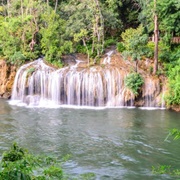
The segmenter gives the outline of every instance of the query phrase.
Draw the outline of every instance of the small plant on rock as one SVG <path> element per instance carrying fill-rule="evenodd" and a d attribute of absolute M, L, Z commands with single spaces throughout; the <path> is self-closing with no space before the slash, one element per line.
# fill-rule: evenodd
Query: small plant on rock
<path fill-rule="evenodd" d="M 125 77 L 125 86 L 133 92 L 135 96 L 136 94 L 136 96 L 138 95 L 138 91 L 143 84 L 144 83 L 143 79 L 140 74 L 136 73 L 132 73 L 128 75 Z"/>

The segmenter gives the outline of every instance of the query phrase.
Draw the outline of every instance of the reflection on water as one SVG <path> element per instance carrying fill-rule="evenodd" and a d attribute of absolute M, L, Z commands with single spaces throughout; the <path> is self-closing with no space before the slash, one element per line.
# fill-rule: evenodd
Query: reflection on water
<path fill-rule="evenodd" d="M 60 108 L 56 109 L 34 108 L 27 108 L 14 106 L 10 106 L 7 102 L 0 100 L 0 151 L 1 153 L 8 148 L 13 141 L 17 141 L 24 147 L 37 154 L 51 154 L 61 158 L 65 155 L 70 154 L 72 158 L 62 166 L 71 177 L 76 177 L 80 174 L 88 172 L 92 172 L 96 174 L 96 179 L 108 180 L 111 179 L 130 179 L 134 180 L 145 179 L 172 179 L 167 175 L 153 175 L 151 172 L 152 165 L 164 164 L 171 165 L 176 168 L 180 168 L 179 159 L 180 142 L 176 141 L 164 141 L 169 129 L 176 127 L 180 129 L 180 124 L 178 121 L 180 118 L 180 114 L 165 110 L 156 110 L 150 111 L 139 109 L 103 109 L 99 110 L 87 109 Z"/>

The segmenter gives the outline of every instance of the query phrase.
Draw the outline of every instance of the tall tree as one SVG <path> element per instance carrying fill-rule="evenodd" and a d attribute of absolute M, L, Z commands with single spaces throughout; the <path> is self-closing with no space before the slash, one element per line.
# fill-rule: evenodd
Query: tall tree
<path fill-rule="evenodd" d="M 159 40 L 158 33 L 159 33 L 158 26 L 158 22 L 157 7 L 157 0 L 154 0 L 154 44 L 155 42 L 154 51 L 154 67 L 153 74 L 157 74 L 156 73 L 158 69 L 158 38 Z"/>

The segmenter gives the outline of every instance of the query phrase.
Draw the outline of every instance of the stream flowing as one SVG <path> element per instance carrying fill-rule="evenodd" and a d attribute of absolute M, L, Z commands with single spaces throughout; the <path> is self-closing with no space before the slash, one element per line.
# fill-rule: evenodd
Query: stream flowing
<path fill-rule="evenodd" d="M 28 149 L 31 153 L 38 154 L 53 155 L 60 159 L 68 154 L 70 155 L 70 159 L 66 162 L 62 164 L 63 168 L 69 179 L 76 178 L 85 173 L 95 173 L 94 179 L 99 180 L 122 180 L 158 179 L 156 180 L 174 179 L 169 175 L 158 175 L 152 173 L 152 166 L 165 165 L 170 165 L 174 168 L 180 168 L 180 145 L 179 141 L 173 141 L 170 137 L 166 142 L 165 139 L 168 134 L 169 129 L 176 128 L 180 128 L 180 114 L 172 111 L 155 109 L 153 110 L 116 108 L 91 108 L 87 109 L 73 106 L 68 106 L 57 108 L 30 108 L 11 105 L 6 101 L 0 99 L 0 154 L 7 150 L 14 141 L 18 142 L 22 146 Z"/>

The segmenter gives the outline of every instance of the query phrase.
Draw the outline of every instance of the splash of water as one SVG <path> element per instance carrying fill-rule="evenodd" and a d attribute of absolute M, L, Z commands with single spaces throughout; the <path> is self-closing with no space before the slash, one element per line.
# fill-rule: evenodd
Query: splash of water
<path fill-rule="evenodd" d="M 107 54 L 106 52 L 107 57 L 105 59 L 104 57 L 103 64 L 110 64 L 111 62 L 111 56 L 114 52 L 113 49 L 111 52 L 110 50 Z"/>

